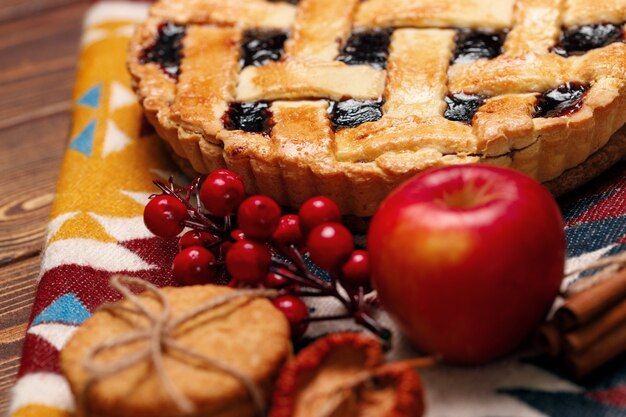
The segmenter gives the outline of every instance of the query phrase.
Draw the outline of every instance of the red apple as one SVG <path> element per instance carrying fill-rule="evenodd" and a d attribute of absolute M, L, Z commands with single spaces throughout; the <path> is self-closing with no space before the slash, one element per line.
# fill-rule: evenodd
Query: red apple
<path fill-rule="evenodd" d="M 490 361 L 511 351 L 519 345 L 545 316 L 557 295 L 563 276 L 565 252 L 565 240 L 562 218 L 554 199 L 542 185 L 524 174 L 508 169 L 483 165 L 464 165 L 431 170 L 403 184 L 384 201 L 373 218 L 368 236 L 368 245 L 372 278 L 382 304 L 417 348 L 426 353 L 437 354 L 450 363 L 475 364 Z"/>

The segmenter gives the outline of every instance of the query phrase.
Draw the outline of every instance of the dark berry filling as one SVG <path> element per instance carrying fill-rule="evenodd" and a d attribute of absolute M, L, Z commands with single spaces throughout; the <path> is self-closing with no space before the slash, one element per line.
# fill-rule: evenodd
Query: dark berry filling
<path fill-rule="evenodd" d="M 534 117 L 542 117 L 546 118 L 564 116 L 574 113 L 582 107 L 584 97 L 589 88 L 588 86 L 576 83 L 566 83 L 554 89 L 549 90 L 543 93 L 538 99 L 535 109 Z"/>
<path fill-rule="evenodd" d="M 373 30 L 359 30 L 352 33 L 337 59 L 349 65 L 369 65 L 377 69 L 386 69 L 392 29 L 375 29 Z"/>
<path fill-rule="evenodd" d="M 367 122 L 371 122 L 379 120 L 382 116 L 382 100 L 375 101 L 371 100 L 359 100 L 349 99 L 337 102 L 332 100 L 328 109 L 332 126 L 335 131 L 345 128 L 353 128 Z"/>
<path fill-rule="evenodd" d="M 253 102 L 231 103 L 229 108 L 225 113 L 222 119 L 224 125 L 227 130 L 241 130 L 246 132 L 270 134 L 271 128 L 270 120 L 271 118 L 271 113 L 269 109 L 269 103 L 261 101 L 259 102 Z"/>
<path fill-rule="evenodd" d="M 623 25 L 609 24 L 598 24 L 594 25 L 577 26 L 563 29 L 558 44 L 551 51 L 562 56 L 577 55 L 593 49 L 602 47 L 612 43 L 624 40 Z"/>
<path fill-rule="evenodd" d="M 452 60 L 453 64 L 467 63 L 475 61 L 482 58 L 487 59 L 491 59 L 496 57 L 502 53 L 502 47 L 506 36 L 506 32 L 488 32 L 466 29 L 462 29 L 457 32 L 456 41 L 456 46 Z"/>
<path fill-rule="evenodd" d="M 250 30 L 245 33 L 242 41 L 240 66 L 243 67 L 251 65 L 260 66 L 272 61 L 278 61 L 282 58 L 284 51 L 284 44 L 287 38 L 287 34 L 277 30 Z"/>
<path fill-rule="evenodd" d="M 449 120 L 463 122 L 467 124 L 471 124 L 473 117 L 486 98 L 482 96 L 460 93 L 455 94 L 444 97 L 448 106 L 444 114 L 444 117 Z"/>
<path fill-rule="evenodd" d="M 144 64 L 148 62 L 152 62 L 156 63 L 161 67 L 163 71 L 174 79 L 178 78 L 182 56 L 182 41 L 185 35 L 186 27 L 175 24 L 171 22 L 167 22 L 160 25 L 158 29 L 158 36 L 153 44 L 142 51 L 142 55 L 140 58 L 140 63 Z"/>

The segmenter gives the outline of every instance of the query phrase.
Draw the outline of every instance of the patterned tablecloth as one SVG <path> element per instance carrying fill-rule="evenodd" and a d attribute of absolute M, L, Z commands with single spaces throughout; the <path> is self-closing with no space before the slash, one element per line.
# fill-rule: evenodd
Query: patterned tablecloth
<path fill-rule="evenodd" d="M 176 172 L 151 129 L 144 123 L 125 66 L 125 53 L 134 23 L 147 16 L 147 4 L 123 2 L 107 2 L 94 5 L 86 17 L 81 56 L 74 94 L 73 127 L 62 167 L 57 196 L 49 225 L 38 290 L 27 333 L 18 381 L 14 388 L 10 412 L 13 417 L 71 417 L 74 406 L 72 396 L 58 365 L 59 351 L 82 322 L 102 303 L 115 300 L 119 296 L 108 286 L 109 276 L 119 272 L 147 279 L 159 285 L 173 284 L 169 270 L 176 248 L 175 241 L 155 238 L 145 229 L 142 219 L 143 207 L 153 190 L 152 178 L 166 179 Z M 583 381 L 572 380 L 560 373 L 546 360 L 531 352 L 523 352 L 484 367 L 468 368 L 440 367 L 422 371 L 427 391 L 428 417 L 527 417 L 554 416 L 577 417 L 626 416 L 626 356 Z M 582 264 L 626 249 L 626 163 L 621 163 L 593 183 L 561 202 L 566 221 L 569 264 Z M 412 354 L 406 343 L 399 343 L 392 355 L 398 357 Z M 335 307 L 321 303 L 315 307 L 323 310 Z M 322 326 L 311 330 L 314 334 L 328 330 Z"/>

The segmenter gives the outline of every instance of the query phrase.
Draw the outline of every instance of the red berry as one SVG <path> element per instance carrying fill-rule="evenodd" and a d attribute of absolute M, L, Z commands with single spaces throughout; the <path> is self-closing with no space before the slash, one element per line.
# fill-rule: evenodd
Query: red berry
<path fill-rule="evenodd" d="M 272 236 L 272 240 L 280 246 L 285 246 L 294 245 L 298 246 L 302 244 L 304 240 L 304 238 L 300 229 L 299 215 L 289 214 L 281 217 L 277 227 Z"/>
<path fill-rule="evenodd" d="M 206 232 L 193 230 L 189 230 L 182 235 L 179 239 L 179 251 L 194 246 L 206 247 L 219 240 L 219 237 L 212 234 Z"/>
<path fill-rule="evenodd" d="M 227 216 L 233 213 L 236 208 L 241 202 L 245 195 L 245 191 L 243 182 L 240 177 L 236 174 L 226 170 L 217 170 L 208 176 L 203 183 L 200 189 L 200 199 L 205 209 L 210 213 L 216 216 Z"/>
<path fill-rule="evenodd" d="M 345 289 L 352 293 L 356 293 L 361 286 L 365 294 L 372 290 L 369 269 L 369 256 L 367 251 L 363 250 L 354 250 L 347 261 L 341 268 L 342 273 L 341 275 L 340 282 Z"/>
<path fill-rule="evenodd" d="M 167 195 L 159 195 L 150 200 L 147 204 L 144 210 L 144 222 L 147 228 L 154 234 L 161 237 L 172 237 L 177 235 L 182 231 L 184 227 L 182 223 L 187 218 L 188 214 L 187 210 L 184 204 L 174 197 Z"/>
<path fill-rule="evenodd" d="M 246 240 L 246 236 L 242 230 L 241 229 L 237 229 L 232 231 L 231 230 L 230 236 L 236 241 L 242 240 Z"/>
<path fill-rule="evenodd" d="M 226 253 L 226 269 L 233 279 L 240 282 L 251 284 L 255 284 L 263 280 L 269 269 L 271 261 L 271 254 L 265 245 L 253 241 L 243 240 L 234 243 Z"/>
<path fill-rule="evenodd" d="M 274 306 L 284 314 L 289 322 L 291 330 L 291 334 L 292 338 L 297 339 L 301 337 L 305 332 L 308 326 L 309 311 L 307 306 L 300 298 L 289 295 L 282 295 L 273 300 Z"/>
<path fill-rule="evenodd" d="M 207 176 L 214 177 L 233 177 L 243 182 L 243 180 L 241 176 L 233 171 L 227 169 L 222 168 L 213 171 Z"/>
<path fill-rule="evenodd" d="M 207 249 L 200 247 L 189 247 L 180 252 L 174 259 L 173 264 L 173 276 L 179 282 L 185 285 L 192 285 L 205 284 L 210 282 L 216 277 L 217 271 L 214 265 L 215 259 L 214 255 Z"/>
<path fill-rule="evenodd" d="M 354 249 L 353 237 L 349 230 L 344 226 L 338 223 L 326 223 L 317 226 L 312 230 L 307 239 L 307 245 L 310 255 L 311 260 L 320 267 L 327 270 L 334 270 L 347 260 Z"/>
<path fill-rule="evenodd" d="M 264 285 L 269 288 L 281 288 L 286 286 L 290 283 L 285 277 L 279 274 L 273 272 L 269 272 L 265 277 L 264 281 Z"/>
<path fill-rule="evenodd" d="M 321 196 L 313 197 L 304 202 L 299 209 L 300 225 L 303 234 L 307 235 L 317 226 L 323 223 L 339 223 L 341 220 L 341 213 L 335 202 L 329 198 Z"/>
<path fill-rule="evenodd" d="M 238 224 L 248 238 L 265 241 L 270 238 L 278 225 L 281 214 L 281 210 L 277 203 L 271 198 L 264 196 L 253 196 L 248 198 L 239 206 L 238 213 Z"/>

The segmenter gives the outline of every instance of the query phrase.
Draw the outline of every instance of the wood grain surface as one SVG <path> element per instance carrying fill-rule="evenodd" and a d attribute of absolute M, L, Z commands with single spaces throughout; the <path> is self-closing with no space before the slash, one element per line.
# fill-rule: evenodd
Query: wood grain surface
<path fill-rule="evenodd" d="M 44 233 L 54 193 L 59 168 L 70 125 L 69 110 L 83 16 L 88 6 L 87 1 L 71 0 L 0 0 L 0 115 L 0 415 L 5 415 L 9 400 L 9 394 L 18 368 L 24 334 L 33 299 Z"/>

